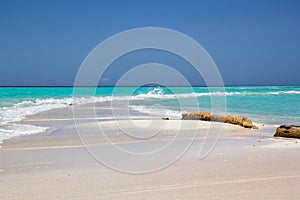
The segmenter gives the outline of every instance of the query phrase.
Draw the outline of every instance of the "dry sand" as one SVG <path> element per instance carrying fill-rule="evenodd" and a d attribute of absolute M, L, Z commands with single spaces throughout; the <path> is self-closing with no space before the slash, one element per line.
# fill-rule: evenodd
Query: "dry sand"
<path fill-rule="evenodd" d="M 151 122 L 143 117 L 134 120 L 122 119 L 122 115 L 118 120 L 108 119 L 97 122 L 88 118 L 78 120 L 78 128 L 86 131 L 81 135 L 91 148 L 95 147 L 104 152 L 109 161 L 116 161 L 117 166 L 135 166 L 135 160 L 130 160 L 126 157 L 117 157 L 109 151 L 111 144 L 96 131 L 101 126 L 113 143 L 132 151 L 155 148 L 161 144 L 174 138 L 174 130 L 180 129 L 175 144 L 169 152 L 153 160 L 153 166 L 170 158 L 184 145 L 194 137 L 194 129 L 198 130 L 193 144 L 185 154 L 175 162 L 163 169 L 151 173 L 139 174 L 130 174 L 114 170 L 105 166 L 93 158 L 84 146 L 78 136 L 69 110 L 65 108 L 64 112 L 57 110 L 33 116 L 22 122 L 51 127 L 46 133 L 24 136 L 4 141 L 0 150 L 1 161 L 0 166 L 0 199 L 102 199 L 261 199 L 300 199 L 300 164 L 299 160 L 300 150 L 300 141 L 291 139 L 273 139 L 272 135 L 275 128 L 271 127 L 266 127 L 259 130 L 247 130 L 237 126 L 225 125 L 217 144 L 211 153 L 203 159 L 197 158 L 202 142 L 206 141 L 209 146 L 214 143 L 217 133 L 206 137 L 206 132 L 212 123 L 207 122 L 187 121 L 174 120 L 164 121 L 158 118 Z M 125 130 L 146 138 L 142 139 L 128 136 L 120 133 L 120 126 Z M 163 124 L 163 131 L 156 135 L 151 135 L 161 124 Z M 145 158 L 145 166 L 141 165 L 140 167 L 151 167 Z M 135 133 L 134 130 L 144 130 Z"/>

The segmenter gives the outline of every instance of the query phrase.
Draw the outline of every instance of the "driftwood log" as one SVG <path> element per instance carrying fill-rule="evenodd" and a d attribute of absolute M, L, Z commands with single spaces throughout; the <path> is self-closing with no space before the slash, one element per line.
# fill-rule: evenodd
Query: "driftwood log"
<path fill-rule="evenodd" d="M 226 115 L 222 115 L 212 114 L 208 112 L 191 112 L 193 113 L 186 114 L 182 114 L 182 120 L 193 120 L 212 121 L 219 122 L 228 123 L 241 126 L 247 128 L 253 129 L 257 129 L 259 127 L 254 126 L 251 120 L 245 117 L 241 116 Z"/>

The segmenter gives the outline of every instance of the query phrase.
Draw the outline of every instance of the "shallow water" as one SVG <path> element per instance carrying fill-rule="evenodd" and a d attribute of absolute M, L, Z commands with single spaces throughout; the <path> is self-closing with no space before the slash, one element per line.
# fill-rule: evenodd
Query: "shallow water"
<path fill-rule="evenodd" d="M 230 114 L 248 116 L 254 123 L 275 125 L 284 124 L 296 124 L 300 125 L 300 86 L 250 86 L 217 88 L 197 87 L 155 87 L 107 87 L 89 88 L 87 87 L 77 88 L 73 95 L 73 87 L 0 87 L 0 141 L 12 137 L 24 134 L 30 134 L 44 131 L 48 128 L 30 125 L 15 124 L 28 116 L 58 108 L 66 107 L 70 104 L 80 104 L 100 102 L 110 102 L 109 109 L 114 106 L 114 102 L 123 103 L 125 111 L 131 114 L 137 111 L 152 116 L 171 117 L 180 118 L 181 113 L 196 111 L 206 111 L 221 112 L 225 111 Z M 218 99 L 218 98 L 227 100 L 225 105 L 217 105 L 212 109 L 211 99 Z"/>

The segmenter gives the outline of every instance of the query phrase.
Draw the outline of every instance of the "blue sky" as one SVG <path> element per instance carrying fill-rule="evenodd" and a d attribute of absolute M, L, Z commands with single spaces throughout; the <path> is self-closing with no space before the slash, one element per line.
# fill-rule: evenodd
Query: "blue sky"
<path fill-rule="evenodd" d="M 72 85 L 78 69 L 83 60 L 96 45 L 112 35 L 129 29 L 149 26 L 170 28 L 181 32 L 195 39 L 207 50 L 219 68 L 226 85 L 300 85 L 300 1 L 293 0 L 231 0 L 179 1 L 173 0 L 129 1 L 116 0 L 102 1 L 30 1 L 0 0 L 0 85 L 44 86 L 49 85 Z M 155 60 L 164 63 L 177 65 L 178 70 L 185 63 L 169 57 L 155 52 L 147 56 L 148 51 L 136 56 L 141 63 Z M 195 75 L 192 69 L 185 71 L 192 84 L 202 84 L 201 80 Z M 116 79 L 121 73 L 116 66 L 107 73 L 111 80 Z M 115 63 L 121 65 L 127 65 L 129 69 L 135 57 Z"/>

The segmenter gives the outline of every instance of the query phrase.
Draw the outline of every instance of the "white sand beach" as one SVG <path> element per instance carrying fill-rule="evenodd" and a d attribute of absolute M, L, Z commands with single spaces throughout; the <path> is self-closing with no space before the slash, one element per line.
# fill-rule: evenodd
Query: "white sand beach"
<path fill-rule="evenodd" d="M 300 200 L 300 0 L 247 1 L 233 0 L 214 1 L 204 0 L 176 1 L 172 0 L 130 1 L 78 0 L 74 1 L 50 0 L 37 1 L 1 0 L 0 5 L 0 200 Z"/>
<path fill-rule="evenodd" d="M 204 141 L 210 146 L 214 143 L 218 134 L 206 135 L 207 131 L 211 126 L 210 122 L 172 120 L 162 120 L 158 117 L 151 120 L 144 116 L 138 115 L 131 119 L 121 118 L 124 116 L 117 116 L 115 120 L 111 119 L 107 107 L 96 107 L 103 117 L 95 121 L 87 114 L 85 119 L 76 120 L 78 129 L 87 131 L 81 134 L 81 140 L 76 132 L 71 107 L 44 112 L 27 118 L 20 123 L 51 127 L 44 133 L 17 137 L 4 141 L 0 150 L 1 162 L 0 166 L 1 184 L 0 199 L 145 199 L 299 199 L 300 169 L 299 155 L 300 151 L 300 141 L 293 139 L 276 139 L 272 137 L 275 127 L 262 126 L 259 130 L 251 130 L 228 124 L 213 123 L 213 129 L 222 125 L 222 132 L 217 144 L 205 158 L 198 159 L 200 148 Z M 175 138 L 176 129 L 176 140 L 167 152 L 158 157 L 152 158 L 151 162 L 144 156 L 144 165 L 138 160 L 118 156 L 108 150 L 113 144 L 129 151 L 137 152 L 143 150 L 147 152 L 154 150 Z M 104 161 L 113 163 L 116 167 L 131 169 L 139 164 L 140 169 L 153 169 L 166 161 L 171 161 L 174 157 L 189 141 L 193 141 L 189 149 L 176 161 L 170 163 L 162 169 L 149 173 L 133 174 L 115 170 L 103 164 L 90 154 L 93 148 L 102 152 Z M 120 132 L 120 127 L 124 130 L 137 134 L 134 130 L 142 130 L 139 136 L 145 138 L 130 137 Z M 106 132 L 110 142 L 99 133 L 99 126 Z M 81 107 L 83 114 L 90 107 L 86 105 Z M 162 131 L 155 135 L 151 135 L 162 127 Z M 83 145 L 82 140 L 88 145 Z M 148 166 L 150 162 L 153 166 Z"/>

